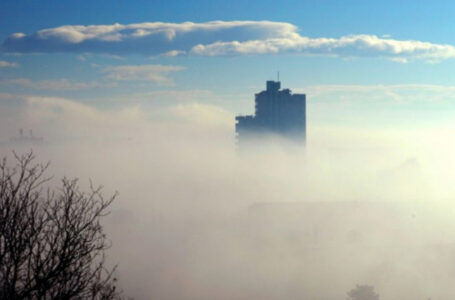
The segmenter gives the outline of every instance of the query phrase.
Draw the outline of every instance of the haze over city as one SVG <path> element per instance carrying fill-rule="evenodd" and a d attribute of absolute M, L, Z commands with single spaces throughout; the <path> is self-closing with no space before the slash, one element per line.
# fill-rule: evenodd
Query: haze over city
<path fill-rule="evenodd" d="M 0 5 L 0 157 L 12 162 L 15 154 L 34 152 L 36 162 L 50 163 L 47 173 L 53 177 L 45 186 L 58 189 L 61 178 L 77 178 L 82 190 L 90 189 L 90 182 L 102 185 L 105 196 L 119 192 L 101 223 L 111 246 L 106 252 L 109 267 L 116 265 L 115 274 L 118 287 L 127 299 L 298 299 L 323 300 L 454 299 L 455 231 L 454 143 L 455 133 L 455 38 L 452 33 L 454 4 L 448 1 L 254 1 L 111 1 L 1 0 Z M 256 101 L 268 101 L 296 99 L 296 104 L 277 117 L 275 105 L 266 113 L 269 129 L 262 137 L 268 140 L 244 151 L 239 148 L 239 117 L 256 126 L 264 126 Z M 292 111 L 296 112 L 288 126 L 298 128 L 297 143 L 277 129 Z M 378 297 L 362 298 L 349 293 L 359 287 L 373 287 Z"/>

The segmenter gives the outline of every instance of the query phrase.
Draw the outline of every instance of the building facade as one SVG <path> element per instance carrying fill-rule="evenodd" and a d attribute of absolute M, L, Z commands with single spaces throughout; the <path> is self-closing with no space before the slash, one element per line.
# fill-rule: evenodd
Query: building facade
<path fill-rule="evenodd" d="M 266 90 L 255 94 L 255 115 L 239 116 L 236 117 L 236 132 L 239 145 L 246 143 L 249 141 L 269 135 L 275 135 L 289 139 L 296 142 L 305 143 L 306 137 L 306 94 L 294 94 L 288 89 L 280 89 L 281 85 L 279 81 L 266 81 Z"/>

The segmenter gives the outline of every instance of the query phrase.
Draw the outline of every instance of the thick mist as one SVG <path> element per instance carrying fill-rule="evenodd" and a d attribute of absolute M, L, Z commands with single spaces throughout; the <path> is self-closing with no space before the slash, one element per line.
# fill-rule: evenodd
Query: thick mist
<path fill-rule="evenodd" d="M 126 109 L 105 110 L 63 99 L 30 97 L 5 105 L 2 113 L 0 155 L 11 157 L 11 150 L 21 153 L 33 149 L 38 161 L 51 161 L 49 173 L 55 175 L 54 185 L 62 176 L 79 177 L 81 186 L 87 187 L 90 179 L 96 184 L 103 184 L 106 196 L 118 191 L 119 195 L 105 220 L 105 229 L 112 243 L 108 259 L 113 264 L 118 263 L 117 278 L 126 296 L 141 299 L 347 299 L 346 293 L 358 284 L 372 284 L 382 299 L 455 299 L 453 280 L 455 276 L 455 234 L 453 173 L 455 144 L 451 140 L 454 131 L 450 126 L 388 129 L 309 124 L 307 146 L 303 148 L 271 136 L 265 145 L 256 145 L 253 150 L 236 151 L 233 114 L 218 107 L 199 103 L 187 103 L 164 107 L 130 107 Z M 8 139 L 21 127 L 34 129 L 34 134 L 44 138 L 42 143 L 13 142 Z"/>

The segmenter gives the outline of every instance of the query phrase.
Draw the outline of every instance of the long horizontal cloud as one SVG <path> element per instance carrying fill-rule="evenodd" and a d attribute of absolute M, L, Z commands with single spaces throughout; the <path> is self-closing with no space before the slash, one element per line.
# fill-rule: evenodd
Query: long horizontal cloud
<path fill-rule="evenodd" d="M 138 53 L 148 55 L 160 55 L 173 56 L 185 54 L 209 56 L 290 53 L 352 57 L 384 57 L 403 62 L 409 59 L 420 59 L 428 61 L 438 61 L 455 57 L 455 47 L 451 45 L 412 40 L 399 40 L 379 37 L 375 35 L 349 35 L 338 38 L 328 38 L 324 37 L 312 38 L 300 35 L 296 26 L 291 23 L 263 21 L 215 21 L 203 23 L 168 23 L 156 22 L 152 23 L 75 26 L 70 25 L 41 30 L 31 34 L 16 33 L 7 38 L 2 45 L 3 51 L 8 52 L 31 53 L 38 52 L 72 52 L 76 53 L 85 52 L 119 54 L 127 54 Z"/>
<path fill-rule="evenodd" d="M 18 65 L 17 63 L 5 61 L 0 61 L 0 68 L 15 67 L 19 66 Z"/>
<path fill-rule="evenodd" d="M 124 65 L 120 66 L 114 66 L 106 67 L 102 72 L 107 74 L 108 79 L 121 80 L 125 80 L 129 81 L 133 80 L 138 81 L 149 81 L 154 82 L 158 84 L 165 85 L 171 85 L 174 83 L 172 79 L 166 76 L 169 72 L 175 72 L 183 70 L 184 68 L 180 66 L 168 65 Z"/>
<path fill-rule="evenodd" d="M 16 78 L 14 79 L 8 79 L 0 81 L 0 85 L 16 85 L 24 87 L 33 89 L 48 90 L 59 91 L 57 90 L 66 91 L 73 91 L 78 90 L 89 89 L 98 87 L 103 86 L 99 83 L 94 81 L 86 82 L 73 81 L 68 79 L 50 80 L 33 81 L 29 79 L 25 78 Z M 112 83 L 107 86 L 111 87 L 116 86 Z"/>
<path fill-rule="evenodd" d="M 290 37 L 296 35 L 296 27 L 287 23 L 244 21 L 225 22 L 221 21 L 215 21 L 206 23 L 195 23 L 187 22 L 178 24 L 174 23 L 163 23 L 159 22 L 122 25 L 123 24 L 79 26 L 64 26 L 41 30 L 35 33 L 28 35 L 21 33 L 15 33 L 5 40 L 3 44 L 4 51 L 11 52 L 102 52 L 120 54 L 125 53 L 164 54 L 168 53 L 172 55 L 176 51 L 188 51 L 194 46 L 200 44 L 207 45 L 219 41 L 246 41 L 260 39 Z"/>
<path fill-rule="evenodd" d="M 416 105 L 425 105 L 425 107 L 433 107 L 439 110 L 445 110 L 448 106 L 452 107 L 455 99 L 455 86 L 449 85 L 419 84 L 394 84 L 390 85 L 321 85 L 309 86 L 302 90 L 296 90 L 296 92 L 305 92 L 312 101 L 313 104 L 340 104 L 349 106 L 366 104 L 371 108 L 370 104 L 377 104 L 381 106 L 385 109 L 391 109 L 391 105 L 398 105 L 402 107 L 416 108 Z"/>
<path fill-rule="evenodd" d="M 287 52 L 321 55 L 326 55 L 352 57 L 387 57 L 400 62 L 406 62 L 407 59 L 422 59 L 432 61 L 437 61 L 455 57 L 455 47 L 448 45 L 442 45 L 425 42 L 408 40 L 406 41 L 390 39 L 386 39 L 373 35 L 349 35 L 337 39 L 333 38 L 311 38 L 299 36 L 292 39 L 288 38 L 274 38 L 263 40 L 256 40 L 241 42 L 236 41 L 226 42 L 217 42 L 207 45 L 200 44 L 192 48 L 192 53 L 211 56 L 235 54 L 261 54 Z"/>

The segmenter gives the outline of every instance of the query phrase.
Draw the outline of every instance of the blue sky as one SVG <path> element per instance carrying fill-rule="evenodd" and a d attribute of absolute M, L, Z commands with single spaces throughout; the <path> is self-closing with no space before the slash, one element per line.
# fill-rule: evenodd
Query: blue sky
<path fill-rule="evenodd" d="M 184 102 L 207 104 L 222 108 L 231 113 L 251 113 L 253 108 L 253 94 L 261 90 L 265 80 L 274 79 L 279 69 L 284 87 L 307 93 L 309 109 L 315 122 L 335 119 L 326 116 L 350 115 L 381 110 L 388 112 L 411 111 L 439 111 L 445 115 L 452 109 L 455 61 L 455 40 L 452 13 L 455 5 L 449 1 L 254 1 L 49 1 L 2 0 L 0 4 L 0 92 L 4 103 L 6 98 L 38 96 L 60 98 L 103 109 L 136 105 L 143 107 L 167 106 Z M 441 114 L 430 114 L 427 119 L 435 120 L 441 118 Z"/>

